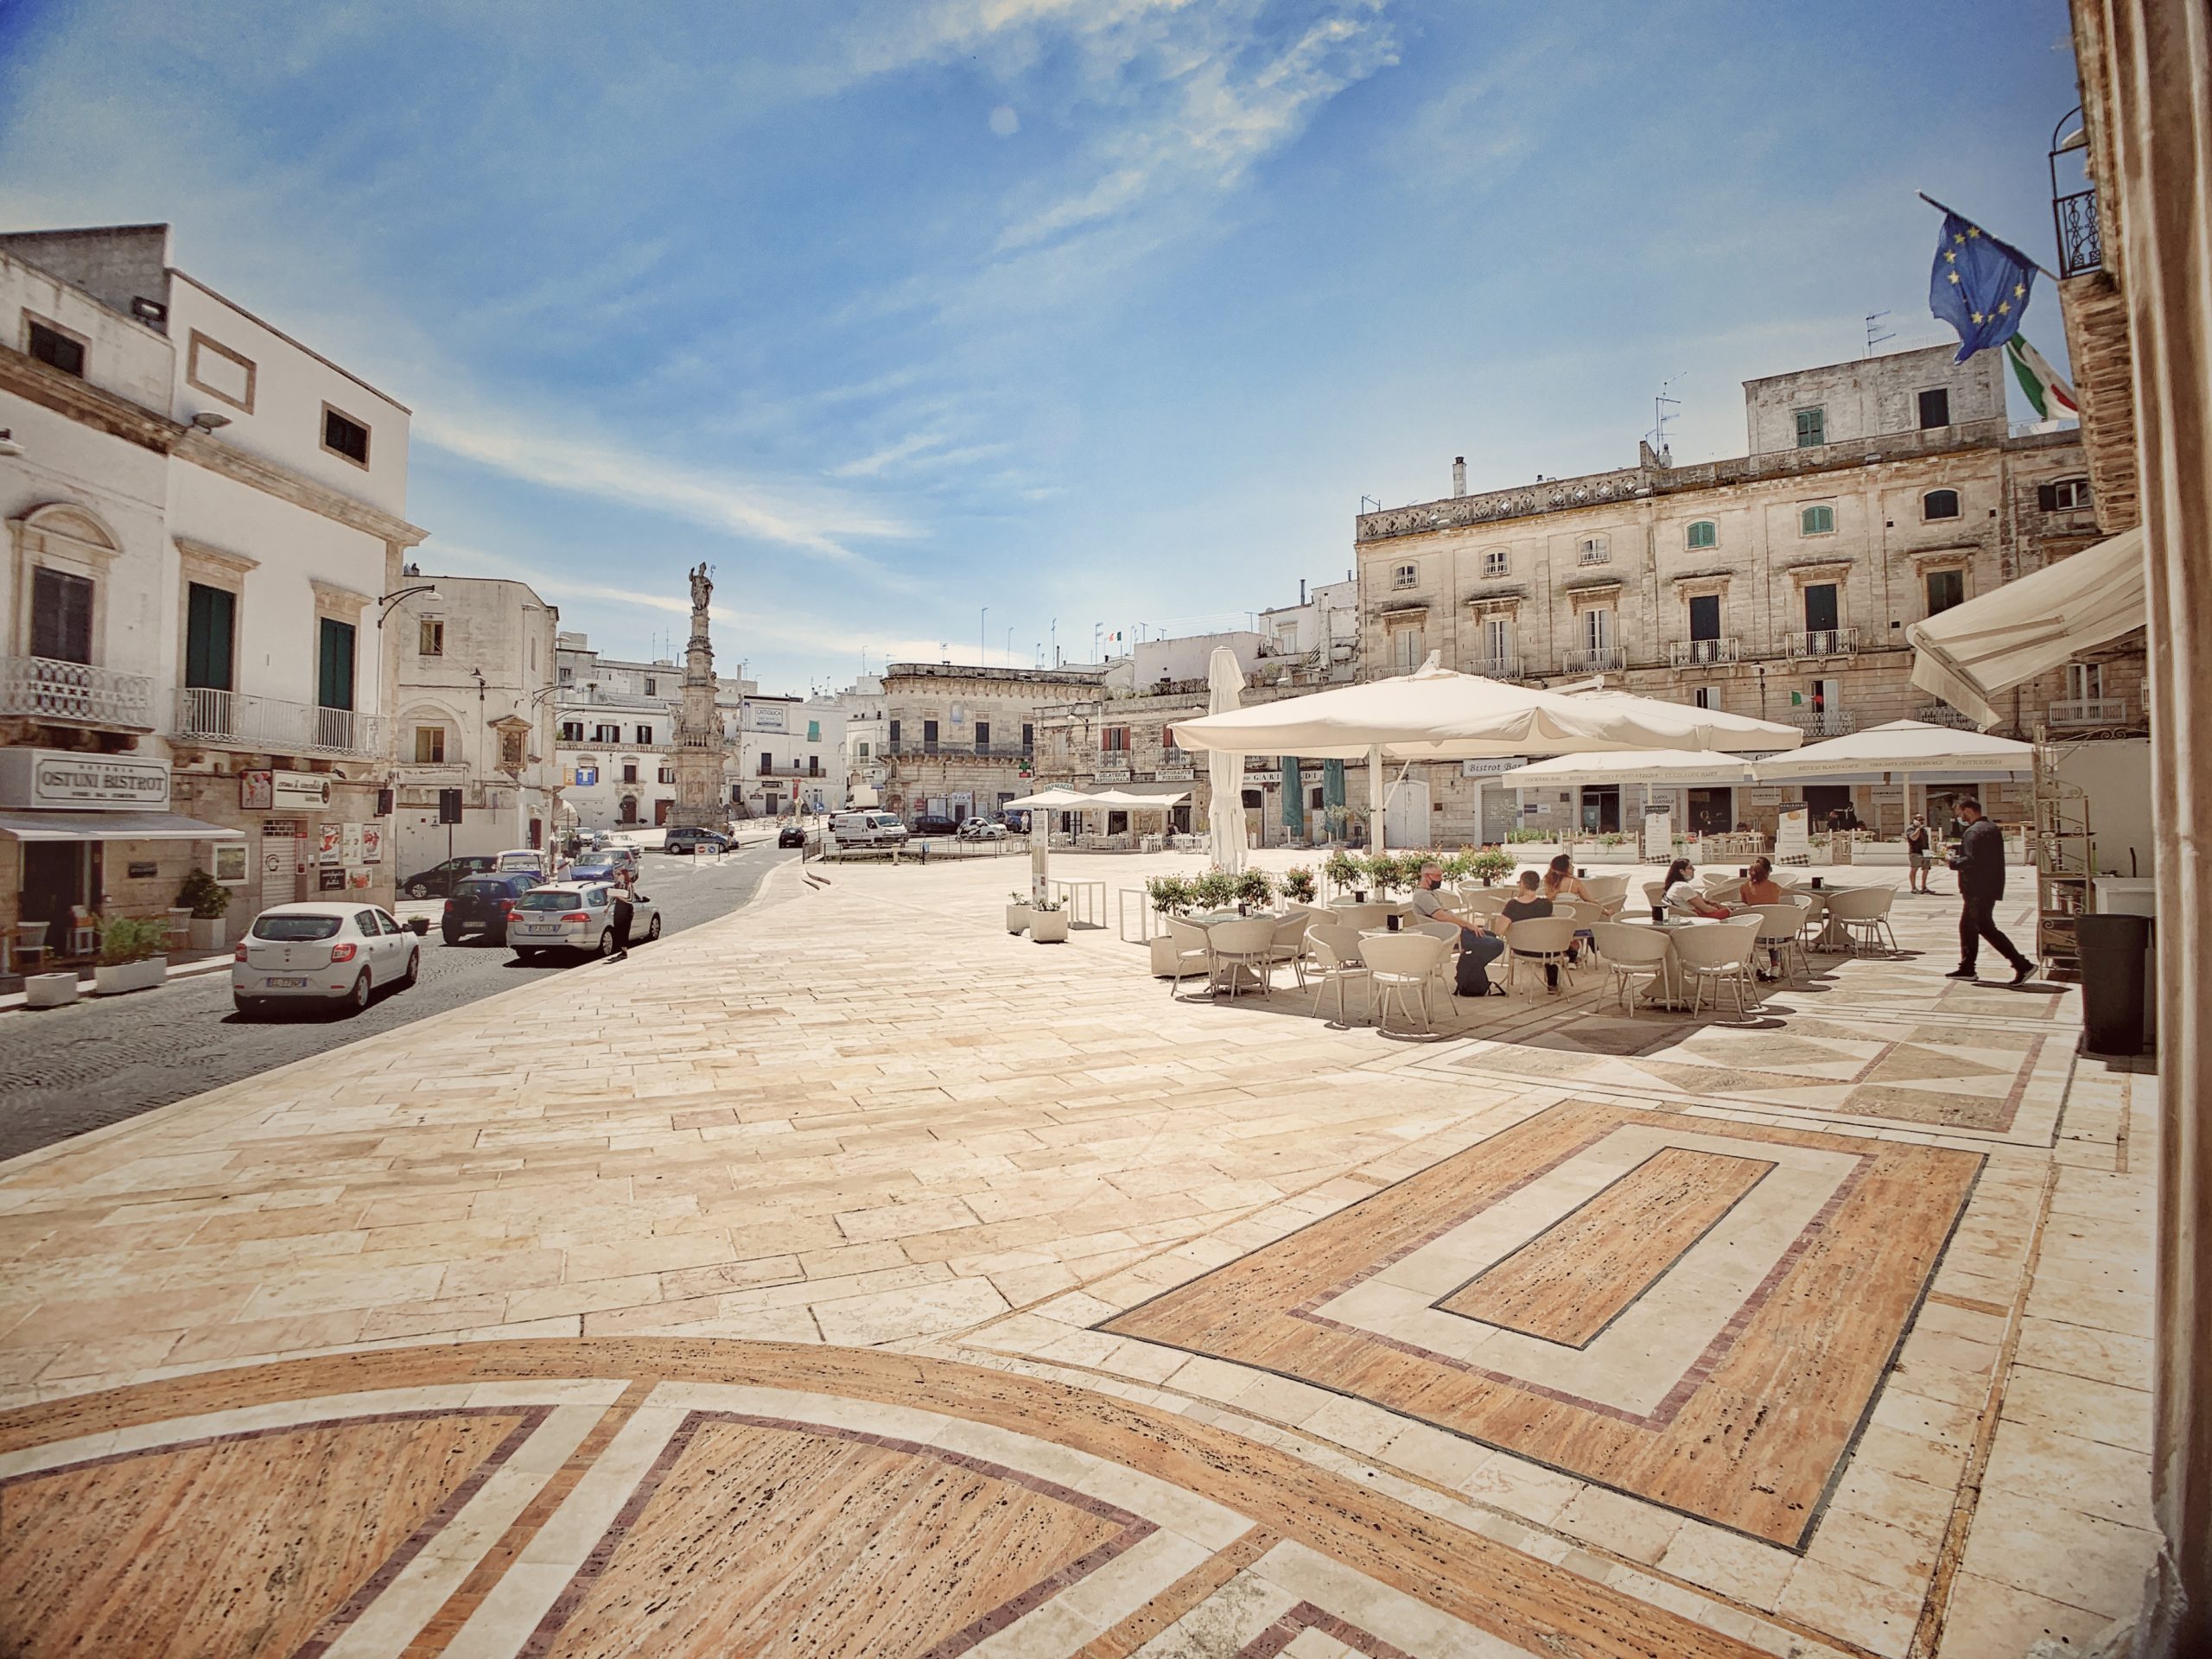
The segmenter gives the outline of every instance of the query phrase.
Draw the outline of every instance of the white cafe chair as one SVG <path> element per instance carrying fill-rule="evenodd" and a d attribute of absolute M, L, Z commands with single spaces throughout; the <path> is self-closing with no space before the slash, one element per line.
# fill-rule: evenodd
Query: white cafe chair
<path fill-rule="evenodd" d="M 1693 989 L 1693 1017 L 1699 1012 L 1707 983 L 1713 984 L 1717 1014 L 1719 984 L 1726 982 L 1734 989 L 1738 1019 L 1748 1016 L 1752 985 L 1751 959 L 1755 952 L 1761 918 L 1753 917 L 1691 925 L 1669 931 L 1679 969 L 1690 980 Z"/>
<path fill-rule="evenodd" d="M 1426 932 L 1408 931 L 1395 934 L 1370 933 L 1360 941 L 1361 956 L 1371 976 L 1380 1030 L 1388 1035 L 1389 1007 L 1394 997 L 1410 1024 L 1414 1017 L 1412 1003 L 1417 999 L 1422 1030 L 1432 1028 L 1428 995 L 1437 978 L 1437 967 L 1449 952 L 1447 943 Z"/>
<path fill-rule="evenodd" d="M 1272 991 L 1272 954 L 1274 945 L 1276 921 L 1264 916 L 1219 922 L 1208 930 L 1217 969 L 1227 974 L 1232 1001 L 1242 993 L 1241 969 L 1248 969 L 1259 979 L 1262 996 Z"/>
<path fill-rule="evenodd" d="M 1216 964 L 1209 931 L 1179 918 L 1166 917 L 1163 918 L 1166 935 L 1175 946 L 1175 969 L 1171 983 L 1171 997 L 1178 996 L 1185 978 L 1197 976 L 1211 981 Z"/>
<path fill-rule="evenodd" d="M 1611 973 L 1618 1002 L 1634 1018 L 1637 1004 L 1633 991 L 1637 980 L 1656 983 L 1664 981 L 1672 949 L 1668 930 L 1601 921 L 1593 927 L 1602 963 Z"/>
<path fill-rule="evenodd" d="M 1318 985 L 1313 1013 L 1319 1016 L 1323 1001 L 1334 989 L 1338 1024 L 1350 1024 L 1344 1004 L 1344 986 L 1349 982 L 1371 982 L 1371 976 L 1363 959 L 1361 937 L 1357 931 L 1341 924 L 1316 924 L 1308 927 L 1306 937 L 1312 953 Z"/>
<path fill-rule="evenodd" d="M 1526 966 L 1532 969 L 1556 968 L 1562 993 L 1572 988 L 1573 976 L 1568 954 L 1574 935 L 1574 924 L 1570 919 L 1554 915 L 1548 918 L 1529 918 L 1512 923 L 1505 936 L 1506 953 L 1509 964 L 1509 993 Z"/>

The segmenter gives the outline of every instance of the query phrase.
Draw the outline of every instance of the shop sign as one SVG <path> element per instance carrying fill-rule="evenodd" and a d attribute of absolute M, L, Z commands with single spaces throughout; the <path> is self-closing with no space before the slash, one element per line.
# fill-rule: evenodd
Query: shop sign
<path fill-rule="evenodd" d="M 38 749 L 0 749 L 0 806 L 80 810 L 165 809 L 170 802 L 170 768 L 168 760 L 137 755 L 99 754 Z"/>
<path fill-rule="evenodd" d="M 241 811 L 265 811 L 273 808 L 272 774 L 269 770 L 250 770 L 238 774 Z"/>
<path fill-rule="evenodd" d="M 1753 807 L 1779 807 L 1784 792 L 1780 786 L 1750 786 L 1743 791 L 1745 804 Z"/>
<path fill-rule="evenodd" d="M 343 892 L 346 886 L 346 873 L 342 868 L 334 867 L 319 871 L 318 890 L 327 892 Z"/>
<path fill-rule="evenodd" d="M 331 778 L 327 774 L 278 771 L 271 773 L 272 806 L 279 810 L 327 808 L 331 801 Z"/>
<path fill-rule="evenodd" d="M 1525 757 L 1465 759 L 1461 763 L 1463 779 L 1471 779 L 1495 776 L 1529 764 Z"/>

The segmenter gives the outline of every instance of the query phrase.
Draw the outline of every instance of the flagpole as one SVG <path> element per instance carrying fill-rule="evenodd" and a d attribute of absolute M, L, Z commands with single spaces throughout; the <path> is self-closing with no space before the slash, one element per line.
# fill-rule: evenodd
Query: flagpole
<path fill-rule="evenodd" d="M 1971 224 L 1974 223 L 1965 215 L 1929 196 L 1923 191 L 1916 191 L 1916 194 L 1924 202 L 1942 212 Z M 2022 255 L 2034 269 L 2056 283 L 2061 280 L 2056 275 L 2018 248 L 2017 245 L 2007 243 L 2006 246 L 2012 247 Z"/>

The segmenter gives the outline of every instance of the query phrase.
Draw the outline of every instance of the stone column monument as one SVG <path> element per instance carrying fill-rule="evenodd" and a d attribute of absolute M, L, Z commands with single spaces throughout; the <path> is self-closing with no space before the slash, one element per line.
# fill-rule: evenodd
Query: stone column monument
<path fill-rule="evenodd" d="M 715 704 L 715 683 L 709 631 L 709 606 L 713 585 L 704 563 L 689 573 L 692 603 L 692 625 L 687 645 L 680 709 L 674 734 L 677 797 L 668 820 L 669 826 L 723 829 L 728 815 L 722 799 L 725 742 Z"/>

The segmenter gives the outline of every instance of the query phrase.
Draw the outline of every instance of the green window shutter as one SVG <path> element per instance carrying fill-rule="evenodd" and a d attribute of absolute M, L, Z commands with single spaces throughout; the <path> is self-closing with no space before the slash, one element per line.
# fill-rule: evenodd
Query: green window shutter
<path fill-rule="evenodd" d="M 817 742 L 820 741 L 820 727 L 818 720 L 810 720 L 808 723 L 808 742 Z"/>
<path fill-rule="evenodd" d="M 351 710 L 354 705 L 356 630 L 353 625 L 328 618 L 321 619 L 319 642 L 318 702 L 322 708 Z"/>
<path fill-rule="evenodd" d="M 233 645 L 235 621 L 235 595 L 228 590 L 193 583 L 188 585 L 185 684 L 189 688 L 232 690 Z"/>

